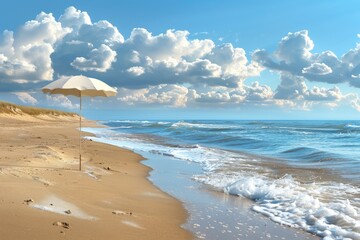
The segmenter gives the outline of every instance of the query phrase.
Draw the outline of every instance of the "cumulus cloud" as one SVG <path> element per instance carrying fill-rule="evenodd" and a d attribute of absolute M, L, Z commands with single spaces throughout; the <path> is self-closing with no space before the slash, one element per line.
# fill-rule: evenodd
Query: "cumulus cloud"
<path fill-rule="evenodd" d="M 107 71 L 106 76 L 96 75 L 106 80 L 115 86 L 138 89 L 161 84 L 178 84 L 176 85 L 188 84 L 200 86 L 225 86 L 233 88 L 241 84 L 247 77 L 259 75 L 263 68 L 258 64 L 253 62 L 249 62 L 243 49 L 233 47 L 230 43 L 223 46 L 216 46 L 213 41 L 209 39 L 201 40 L 197 39 L 191 40 L 188 37 L 189 33 L 187 31 L 173 30 L 169 30 L 162 34 L 154 35 L 146 29 L 140 28 L 136 28 L 132 32 L 129 38 L 116 48 L 117 56 L 117 60 L 113 64 L 111 70 Z"/>
<path fill-rule="evenodd" d="M 125 43 L 126 47 L 136 51 L 140 53 L 145 56 L 147 56 L 154 60 L 165 60 L 169 58 L 182 59 L 184 56 L 190 60 L 200 58 L 211 51 L 215 45 L 213 41 L 209 39 L 201 40 L 197 39 L 193 40 L 188 40 L 189 32 L 187 31 L 178 31 L 170 29 L 165 33 L 153 36 L 151 32 L 143 28 L 137 28 L 133 29 L 129 38 Z"/>
<path fill-rule="evenodd" d="M 61 21 L 62 26 L 67 27 L 73 29 L 73 32 L 78 32 L 80 27 L 83 25 L 90 25 L 92 24 L 91 19 L 87 12 L 78 10 L 74 7 L 72 6 L 64 10 L 66 11 L 64 13 L 64 14 L 60 16 L 59 21 L 60 23 Z"/>
<path fill-rule="evenodd" d="M 163 33 L 155 35 L 143 28 L 135 28 L 126 40 L 116 28 L 109 21 L 103 20 L 93 23 L 88 13 L 69 6 L 57 21 L 51 13 L 41 13 L 33 20 L 28 21 L 17 32 L 4 31 L 0 43 L 0 74 L 7 76 L 7 82 L 13 83 L 7 87 L 23 85 L 30 86 L 30 82 L 52 80 L 54 76 L 84 74 L 99 78 L 117 87 L 143 91 L 148 100 L 133 100 L 133 102 L 155 102 L 155 96 L 159 98 L 158 102 L 171 105 L 182 106 L 187 102 L 187 98 L 182 96 L 187 95 L 189 90 L 202 92 L 200 98 L 205 99 L 206 95 L 217 98 L 219 93 L 210 90 L 206 93 L 198 89 L 217 87 L 229 88 L 236 100 L 236 94 L 230 89 L 236 89 L 243 85 L 243 81 L 249 77 L 258 75 L 264 69 L 258 63 L 249 61 L 244 49 L 234 47 L 230 42 L 218 46 L 210 39 L 189 39 L 189 32 L 170 29 Z M 221 94 L 226 98 L 226 90 Z"/>
<path fill-rule="evenodd" d="M 341 100 L 345 98 L 345 95 L 343 95 L 339 88 L 335 86 L 334 87 L 329 89 L 317 87 L 316 86 L 311 89 L 307 91 L 305 95 L 305 99 L 309 101 L 321 101 L 336 102 Z"/>
<path fill-rule="evenodd" d="M 28 93 L 26 92 L 17 92 L 13 94 L 16 95 L 21 102 L 27 104 L 34 105 L 38 104 L 38 100 L 36 99 Z"/>
<path fill-rule="evenodd" d="M 352 86 L 360 87 L 360 79 L 358 78 L 360 71 L 360 46 L 358 45 L 353 49 L 351 49 L 341 57 L 336 56 L 332 51 L 326 51 L 319 53 L 313 53 L 314 44 L 306 30 L 293 33 L 289 33 L 279 42 L 278 47 L 275 51 L 271 53 L 265 50 L 256 50 L 251 57 L 262 66 L 279 73 L 281 81 L 275 92 L 274 98 L 281 104 L 285 99 L 288 103 L 293 101 L 294 105 L 298 105 L 302 101 L 301 105 L 308 107 L 319 102 L 325 103 L 329 106 L 334 107 L 340 102 L 348 99 L 348 95 L 343 94 L 338 87 L 326 88 L 314 87 L 309 90 L 305 81 L 324 82 L 329 84 L 346 83 Z"/>
<path fill-rule="evenodd" d="M 323 63 L 313 63 L 308 67 L 306 67 L 302 69 L 302 73 L 305 74 L 320 75 L 324 75 L 332 73 L 332 69 L 330 67 Z"/>
<path fill-rule="evenodd" d="M 248 77 L 257 75 L 261 72 L 262 68 L 255 62 L 249 63 L 246 54 L 245 50 L 241 48 L 234 48 L 232 44 L 228 43 L 214 47 L 210 53 L 206 56 L 209 60 L 218 65 L 221 66 L 223 73 L 224 78 L 236 76 L 244 79 Z"/>
<path fill-rule="evenodd" d="M 78 109 L 79 107 L 79 105 L 77 104 L 73 104 L 69 98 L 65 96 L 61 95 L 46 95 L 46 98 L 48 105 L 53 106 L 59 107 L 59 106 L 63 108 L 70 109 Z"/>
<path fill-rule="evenodd" d="M 246 95 L 246 100 L 251 102 L 256 101 L 254 102 L 259 102 L 268 101 L 272 99 L 274 95 L 274 94 L 272 90 L 269 86 L 265 85 L 260 85 L 260 83 L 259 82 L 255 82 L 250 86 L 245 86 Z"/>
<path fill-rule="evenodd" d="M 133 67 L 132 67 L 126 70 L 127 72 L 131 73 L 136 76 L 139 76 L 145 73 L 145 69 L 143 67 L 139 66 L 135 66 Z"/>
<path fill-rule="evenodd" d="M 71 28 L 72 30 L 57 46 L 54 52 L 51 56 L 53 62 L 53 66 L 57 74 L 62 75 L 72 75 L 79 74 L 90 71 L 103 73 L 109 70 L 114 62 L 116 62 L 117 53 L 115 49 L 118 45 L 123 43 L 124 39 L 118 29 L 109 22 L 104 19 L 93 24 L 89 16 L 86 12 L 82 12 L 70 6 L 59 19 L 59 22 L 64 26 Z"/>
<path fill-rule="evenodd" d="M 148 88 L 133 90 L 123 88 L 118 90 L 118 100 L 131 105 L 139 104 L 144 105 L 152 105 L 160 104 L 174 107 L 197 106 L 212 106 L 217 105 L 232 106 L 236 106 L 239 104 L 255 104 L 260 105 L 269 104 L 275 104 L 273 97 L 274 93 L 269 86 L 255 82 L 249 86 L 244 85 L 240 87 L 230 89 L 226 87 L 214 87 L 196 88 L 189 86 L 187 87 L 179 85 L 171 85 L 163 84 L 156 86 L 151 86 Z"/>
<path fill-rule="evenodd" d="M 60 23 L 56 21 L 52 14 L 48 14 L 41 12 L 43 13 L 38 14 L 35 19 L 27 22 L 15 32 L 5 30 L 0 40 L 0 59 L 1 63 L 0 72 L 1 81 L 14 81 L 18 79 L 25 79 L 28 81 L 35 81 L 52 80 L 54 71 L 52 67 L 52 62 L 50 56 L 54 51 L 54 44 L 62 39 L 65 35 L 71 31 L 70 29 L 62 27 Z"/>
<path fill-rule="evenodd" d="M 312 55 L 310 51 L 314 48 L 314 44 L 308 35 L 308 31 L 306 30 L 293 33 L 289 33 L 287 36 L 283 37 L 279 43 L 278 48 L 275 53 L 277 58 L 282 60 L 288 65 L 294 65 L 298 66 L 306 62 L 310 59 Z"/>
<path fill-rule="evenodd" d="M 84 71 L 91 71 L 106 72 L 111 66 L 112 62 L 114 62 L 117 54 L 109 46 L 102 44 L 98 49 L 96 48 L 92 49 L 88 54 L 88 58 L 80 57 L 76 57 L 75 59 L 70 65 L 79 70 Z"/>
<path fill-rule="evenodd" d="M 351 102 L 352 107 L 358 111 L 360 112 L 360 99 L 357 95 Z"/>
<path fill-rule="evenodd" d="M 356 87 L 360 87 L 360 44 L 339 57 L 330 51 L 314 53 L 314 43 L 306 30 L 288 34 L 281 39 L 275 51 L 256 50 L 249 59 L 245 50 L 230 43 L 215 44 L 212 39 L 198 39 L 191 37 L 188 31 L 171 29 L 156 35 L 144 28 L 134 28 L 129 37 L 125 39 L 116 26 L 105 20 L 93 22 L 87 12 L 79 10 L 69 6 L 57 20 L 51 13 L 40 13 L 34 19 L 27 22 L 15 31 L 5 30 L 0 37 L 0 91 L 15 91 L 19 99 L 35 105 L 37 101 L 19 90 L 38 88 L 58 76 L 83 74 L 100 79 L 119 89 L 118 101 L 129 104 L 152 105 L 163 105 L 177 107 L 197 105 L 219 105 L 236 106 L 240 104 L 273 105 L 293 107 L 301 106 L 305 109 L 318 102 L 334 107 L 341 101 L 350 98 L 342 93 L 338 87 L 323 88 L 317 87 L 308 88 L 307 81 L 322 82 L 333 84 L 344 82 Z M 276 89 L 272 89 L 267 85 L 257 81 L 250 83 L 244 81 L 251 77 L 258 76 L 265 68 L 280 73 L 280 82 Z M 60 96 L 53 97 L 47 96 L 49 105 L 60 105 L 67 108 L 75 107 L 68 98 Z M 359 102 L 354 95 L 352 99 L 355 109 Z"/>
<path fill-rule="evenodd" d="M 337 57 L 332 51 L 326 51 L 319 53 L 311 53 L 315 45 L 308 34 L 308 31 L 304 30 L 289 34 L 280 40 L 277 50 L 272 53 L 270 53 L 265 50 L 258 50 L 253 53 L 253 59 L 266 68 L 280 72 L 280 74 L 288 74 L 297 77 L 302 77 L 307 80 L 318 82 L 324 82 L 332 84 L 341 83 L 349 83 L 351 86 L 360 87 L 360 82 L 357 77 L 360 73 L 360 46 L 358 45 L 353 49 L 351 49 L 341 57 Z"/>
<path fill-rule="evenodd" d="M 118 100 L 126 103 L 131 105 L 136 104 L 143 104 L 147 105 L 151 104 L 159 104 L 171 106 L 176 107 L 185 107 L 188 99 L 187 95 L 189 90 L 185 87 L 177 85 L 168 85 L 164 84 L 162 85 L 155 86 L 145 89 L 132 90 L 126 89 L 118 89 Z"/>
<path fill-rule="evenodd" d="M 210 105 L 217 105 L 232 106 L 232 107 L 240 105 L 238 104 L 247 105 L 269 105 L 274 104 L 273 97 L 274 93 L 270 87 L 266 85 L 262 85 L 258 82 L 253 82 L 250 86 L 246 85 L 238 86 L 240 87 L 230 89 L 225 87 L 214 87 L 202 89 L 188 89 L 188 99 L 189 105 L 198 105 L 203 106 Z"/>
<path fill-rule="evenodd" d="M 93 24 L 88 14 L 70 6 L 59 19 L 63 26 L 72 29 L 71 33 L 67 34 L 57 46 L 51 57 L 54 70 L 56 75 L 74 75 L 84 73 L 101 79 L 114 86 L 140 89 L 161 84 L 185 84 L 236 87 L 241 84 L 247 77 L 256 76 L 264 69 L 258 63 L 249 61 L 243 48 L 234 48 L 230 43 L 217 46 L 211 39 L 189 39 L 189 32 L 171 29 L 162 34 L 154 35 L 145 28 L 136 28 L 132 30 L 129 38 L 124 39 L 115 26 L 104 20 Z"/>
<path fill-rule="evenodd" d="M 305 77 L 294 76 L 290 74 L 285 74 L 285 73 L 281 75 L 281 82 L 276 91 L 274 98 L 277 99 L 295 100 L 316 101 L 341 101 L 344 97 L 339 88 L 335 86 L 332 88 L 328 89 L 315 86 L 311 89 L 308 88 L 305 82 Z"/>

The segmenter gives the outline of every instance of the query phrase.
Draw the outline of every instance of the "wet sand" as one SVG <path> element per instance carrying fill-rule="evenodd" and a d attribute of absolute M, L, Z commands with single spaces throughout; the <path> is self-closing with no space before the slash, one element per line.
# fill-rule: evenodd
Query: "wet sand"
<path fill-rule="evenodd" d="M 4 115 L 0 116 L 0 127 L 1 131 L 0 146 L 1 151 L 0 160 L 0 235 L 2 239 L 160 239 L 193 239 L 192 234 L 180 227 L 185 223 L 188 216 L 180 201 L 159 190 L 147 178 L 150 169 L 139 162 L 144 159 L 135 153 L 112 146 L 88 140 L 83 140 L 83 171 L 78 171 L 79 152 L 78 145 L 79 141 L 78 120 L 70 117 L 53 117 L 45 116 L 39 117 Z M 87 121 L 87 127 L 95 124 Z"/>
<path fill-rule="evenodd" d="M 316 240 L 320 238 L 304 231 L 275 223 L 267 217 L 253 211 L 252 207 L 255 203 L 249 199 L 225 194 L 211 189 L 207 186 L 198 182 L 191 180 L 194 175 L 203 173 L 201 166 L 195 163 L 170 158 L 169 156 L 161 156 L 149 153 L 140 153 L 148 159 L 143 163 L 155 169 L 150 173 L 150 179 L 163 190 L 182 201 L 190 214 L 188 221 L 185 225 L 185 228 L 193 232 L 197 239 L 237 239 L 244 240 L 269 239 Z"/>

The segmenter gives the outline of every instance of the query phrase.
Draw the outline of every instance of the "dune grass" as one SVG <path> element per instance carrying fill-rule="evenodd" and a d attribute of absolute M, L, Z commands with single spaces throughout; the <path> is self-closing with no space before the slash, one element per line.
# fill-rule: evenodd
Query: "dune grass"
<path fill-rule="evenodd" d="M 0 113 L 11 114 L 25 114 L 33 116 L 43 115 L 62 116 L 77 116 L 77 114 L 72 112 L 68 112 L 50 109 L 25 106 L 18 105 L 11 103 L 0 101 Z"/>

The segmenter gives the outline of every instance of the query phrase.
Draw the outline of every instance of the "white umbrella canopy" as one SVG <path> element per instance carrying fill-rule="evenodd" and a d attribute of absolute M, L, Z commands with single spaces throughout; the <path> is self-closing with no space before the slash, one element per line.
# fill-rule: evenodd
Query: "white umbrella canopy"
<path fill-rule="evenodd" d="M 76 96 L 80 98 L 80 121 L 79 144 L 79 169 L 81 172 L 81 119 L 82 101 L 82 97 L 85 96 L 95 97 L 98 96 L 106 97 L 115 96 L 117 93 L 116 89 L 111 87 L 105 83 L 97 79 L 84 76 L 80 75 L 81 76 L 75 76 L 63 77 L 49 84 L 42 88 L 42 92 L 49 94 L 56 94 L 69 95 Z"/>
<path fill-rule="evenodd" d="M 109 97 L 110 96 L 115 96 L 117 92 L 116 90 L 105 83 L 97 79 L 84 76 L 80 75 L 81 76 L 76 76 L 64 77 L 57 80 L 49 84 L 42 88 L 42 91 L 45 93 L 54 94 L 71 95 L 79 97 L 86 96 L 94 97 L 97 96 Z"/>

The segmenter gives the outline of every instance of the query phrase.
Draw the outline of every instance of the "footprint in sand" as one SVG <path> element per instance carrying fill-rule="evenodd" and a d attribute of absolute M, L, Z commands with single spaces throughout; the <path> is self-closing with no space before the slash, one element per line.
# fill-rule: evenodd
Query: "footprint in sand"
<path fill-rule="evenodd" d="M 54 222 L 53 225 L 54 226 L 58 226 L 68 229 L 70 228 L 70 224 L 66 222 L 56 221 L 58 222 Z"/>

